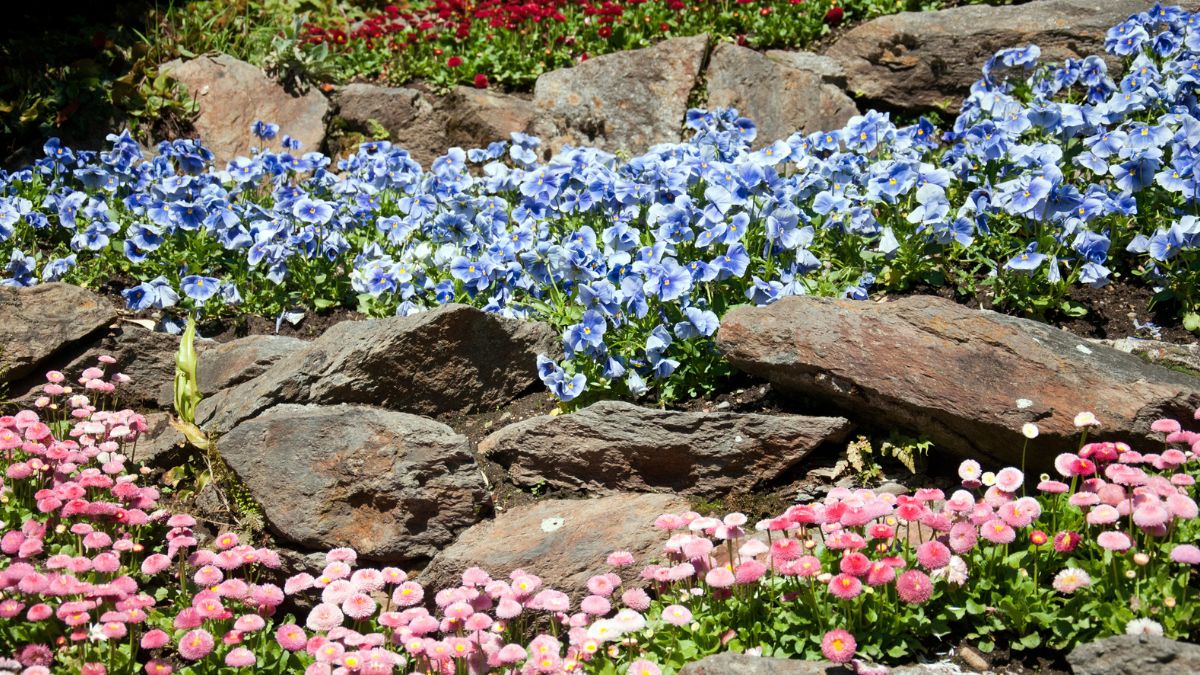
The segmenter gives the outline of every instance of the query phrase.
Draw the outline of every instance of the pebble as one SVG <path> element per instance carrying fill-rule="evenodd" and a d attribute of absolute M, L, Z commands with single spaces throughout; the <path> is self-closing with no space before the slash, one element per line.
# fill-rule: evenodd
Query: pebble
<path fill-rule="evenodd" d="M 959 656 L 968 667 L 977 672 L 986 672 L 990 670 L 990 666 L 986 659 L 978 652 L 970 646 L 962 646 L 959 651 Z"/>

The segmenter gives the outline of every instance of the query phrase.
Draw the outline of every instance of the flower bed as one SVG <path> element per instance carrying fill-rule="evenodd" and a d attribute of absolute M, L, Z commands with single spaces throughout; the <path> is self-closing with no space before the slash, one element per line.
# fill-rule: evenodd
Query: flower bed
<path fill-rule="evenodd" d="M 563 402 L 652 392 L 666 400 L 711 389 L 725 370 L 710 340 L 727 308 L 740 303 L 767 304 L 785 295 L 811 293 L 864 299 L 874 289 L 897 292 L 919 285 L 947 286 L 966 298 L 986 291 L 998 307 L 1035 316 L 1075 316 L 1086 309 L 1066 299 L 1073 284 L 1104 285 L 1113 275 L 1136 278 L 1158 291 L 1154 301 L 1176 307 L 1185 328 L 1200 329 L 1200 222 L 1194 215 L 1197 185 L 1191 159 L 1200 143 L 1200 122 L 1193 115 L 1200 38 L 1187 11 L 1158 8 L 1112 28 L 1108 48 L 1126 59 L 1129 74 L 1114 82 L 1100 56 L 1038 68 L 1036 46 L 1003 50 L 990 60 L 952 129 L 943 136 L 927 121 L 899 128 L 877 111 L 852 119 L 843 130 L 791 136 L 752 151 L 755 125 L 731 111 L 689 113 L 693 138 L 623 162 L 592 148 L 570 149 L 539 165 L 537 139 L 521 134 L 483 149 L 451 150 L 426 171 L 387 142 L 367 143 L 338 164 L 283 137 L 282 152 L 264 151 L 217 169 L 196 141 L 164 142 L 149 160 L 127 135 L 114 136 L 107 152 L 72 151 L 51 139 L 36 167 L 3 176 L 0 204 L 0 256 L 8 260 L 6 283 L 20 285 L 59 279 L 94 287 L 118 279 L 137 279 L 123 292 L 130 308 L 217 315 L 247 312 L 280 316 L 293 310 L 355 305 L 371 315 L 407 314 L 448 302 L 468 302 L 505 315 L 549 320 L 563 331 L 564 358 L 550 354 L 540 363 L 544 382 Z M 264 141 L 278 136 L 273 124 L 255 124 Z"/>
<path fill-rule="evenodd" d="M 477 567 L 466 571 L 458 588 L 424 588 L 399 568 L 370 566 L 346 548 L 330 550 L 322 574 L 279 577 L 280 555 L 225 531 L 201 546 L 194 517 L 161 509 L 158 489 L 140 485 L 135 452 L 145 421 L 133 412 L 104 410 L 122 376 L 106 377 L 104 359 L 78 380 L 95 399 L 73 392 L 61 373 L 52 372 L 35 409 L 0 418 L 0 630 L 0 665 L 31 675 L 53 672 L 118 673 L 304 672 L 309 673 L 671 673 L 690 660 L 725 650 L 847 662 L 897 662 L 928 655 L 937 643 L 969 638 L 987 652 L 1000 640 L 1017 650 L 1046 647 L 1061 651 L 1100 636 L 1139 631 L 1189 639 L 1200 637 L 1195 569 L 1200 562 L 1195 480 L 1200 471 L 1200 436 L 1167 419 L 1154 422 L 1165 446 L 1139 451 L 1122 443 L 1085 442 L 1098 421 L 1087 412 L 1075 419 L 1083 434 L 1079 450 L 1056 458 L 1057 477 L 1030 481 L 1011 466 L 992 474 L 970 460 L 960 466 L 963 487 L 949 495 L 932 488 L 901 496 L 835 487 L 821 502 L 796 505 L 751 527 L 745 515 L 662 514 L 654 524 L 667 538 L 659 561 L 637 561 L 619 550 L 597 565 L 577 604 L 524 569 L 496 579 Z M 641 562 L 640 580 L 628 584 L 614 572 Z M 299 622 L 285 610 L 308 606 Z"/>
<path fill-rule="evenodd" d="M 315 17 L 304 25 L 301 35 L 307 54 L 318 52 L 335 79 L 358 77 L 381 78 L 401 83 L 422 77 L 438 84 L 462 83 L 482 87 L 497 83 L 512 87 L 529 87 L 542 72 L 568 66 L 599 54 L 644 47 L 663 38 L 706 34 L 759 48 L 806 47 L 845 20 L 863 20 L 887 13 L 918 8 L 915 3 L 885 3 L 869 0 L 738 0 L 731 2 L 664 0 L 603 1 L 541 0 L 520 3 L 491 0 L 475 4 L 449 0 L 439 0 L 401 8 L 391 4 L 380 11 L 345 18 Z"/>

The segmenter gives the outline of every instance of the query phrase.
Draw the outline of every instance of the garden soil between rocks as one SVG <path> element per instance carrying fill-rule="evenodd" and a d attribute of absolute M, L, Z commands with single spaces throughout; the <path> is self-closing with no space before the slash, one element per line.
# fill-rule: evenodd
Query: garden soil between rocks
<path fill-rule="evenodd" d="M 1117 339 L 1129 337 L 1150 338 L 1150 333 L 1136 330 L 1134 322 L 1155 324 L 1161 331 L 1160 341 L 1179 344 L 1196 343 L 1200 338 L 1183 328 L 1175 313 L 1175 307 L 1169 303 L 1161 304 L 1152 310 L 1147 308 L 1155 293 L 1148 287 L 1122 279 L 1116 279 L 1101 289 L 1080 286 L 1072 288 L 1067 298 L 1088 308 L 1088 314 L 1082 317 L 1053 316 L 1046 322 L 1081 337 L 1099 339 Z M 256 315 L 213 319 L 202 322 L 197 330 L 201 336 L 223 343 L 251 335 L 278 335 L 308 340 L 317 339 L 331 326 L 344 321 L 369 319 L 366 315 L 348 308 L 335 308 L 318 312 L 307 312 L 302 320 L 295 324 L 281 321 L 277 332 L 275 319 Z M 951 287 L 921 286 L 904 292 L 873 295 L 870 301 L 881 302 L 912 295 L 936 295 L 970 307 L 994 309 L 990 296 L 983 293 L 968 297 L 957 296 Z M 111 281 L 94 290 L 109 298 L 125 317 L 136 319 L 155 319 L 151 312 L 130 312 L 124 309 L 124 301 L 119 292 L 120 288 L 135 285 L 133 279 Z"/>

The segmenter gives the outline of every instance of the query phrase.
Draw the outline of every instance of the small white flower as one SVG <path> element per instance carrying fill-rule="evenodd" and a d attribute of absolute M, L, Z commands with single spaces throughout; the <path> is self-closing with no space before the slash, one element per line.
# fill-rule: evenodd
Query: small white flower
<path fill-rule="evenodd" d="M 1039 434 L 1039 429 L 1035 423 L 1025 423 L 1022 428 L 1022 434 L 1028 439 L 1035 439 Z"/>
<path fill-rule="evenodd" d="M 561 528 L 565 522 L 564 518 L 558 517 L 545 518 L 541 523 L 541 527 L 542 531 L 549 533 Z"/>
<path fill-rule="evenodd" d="M 1126 634 L 1131 635 L 1142 635 L 1163 636 L 1163 628 L 1161 624 L 1149 618 L 1137 618 L 1128 622 L 1125 629 Z"/>
<path fill-rule="evenodd" d="M 1032 400 L 1024 398 L 1016 399 L 1016 405 L 1018 409 L 1026 409 L 1032 406 L 1034 402 Z"/>
<path fill-rule="evenodd" d="M 972 481 L 979 480 L 981 473 L 981 468 L 978 462 L 971 460 L 965 460 L 960 465 L 958 472 L 959 477 L 965 481 Z"/>
<path fill-rule="evenodd" d="M 1093 412 L 1084 411 L 1077 414 L 1074 419 L 1074 425 L 1078 428 L 1089 426 L 1100 426 L 1100 423 Z"/>

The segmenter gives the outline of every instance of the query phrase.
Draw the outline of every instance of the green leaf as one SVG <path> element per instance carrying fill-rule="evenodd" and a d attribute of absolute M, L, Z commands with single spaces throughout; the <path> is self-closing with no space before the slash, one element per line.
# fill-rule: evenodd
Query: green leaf
<path fill-rule="evenodd" d="M 1020 638 L 1018 642 L 1022 646 L 1027 649 L 1034 649 L 1040 646 L 1042 641 L 1041 636 L 1037 633 L 1031 633 Z"/>
<path fill-rule="evenodd" d="M 1065 315 L 1072 317 L 1080 317 L 1085 316 L 1088 312 L 1087 308 L 1080 303 L 1068 300 L 1061 303 L 1060 308 Z"/>
<path fill-rule="evenodd" d="M 906 646 L 902 643 L 891 646 L 886 652 L 888 656 L 894 659 L 899 659 L 909 654 Z"/>
<path fill-rule="evenodd" d="M 1182 321 L 1183 327 L 1191 332 L 1200 333 L 1200 313 L 1192 312 L 1184 314 Z"/>

